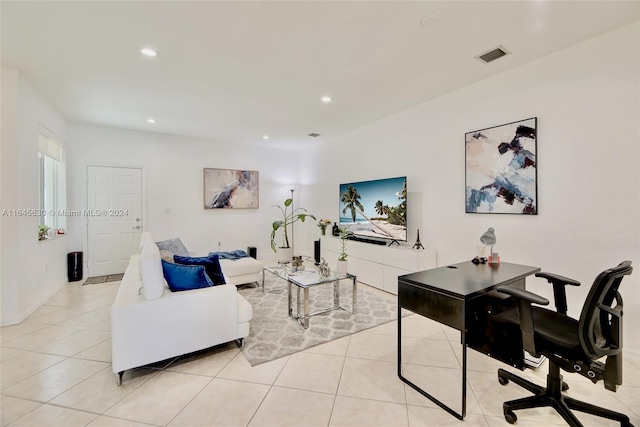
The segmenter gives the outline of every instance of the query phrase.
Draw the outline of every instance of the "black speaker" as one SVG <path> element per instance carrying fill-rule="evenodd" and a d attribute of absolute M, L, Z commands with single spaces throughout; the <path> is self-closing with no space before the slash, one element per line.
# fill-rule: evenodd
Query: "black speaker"
<path fill-rule="evenodd" d="M 253 259 L 257 259 L 257 248 L 253 246 L 249 246 L 247 249 L 247 252 L 249 256 L 255 258 Z"/>
<path fill-rule="evenodd" d="M 316 240 L 315 242 L 314 240 L 314 259 L 316 264 L 318 264 L 320 263 L 321 253 L 321 248 L 320 244 L 321 242 L 320 240 Z"/>

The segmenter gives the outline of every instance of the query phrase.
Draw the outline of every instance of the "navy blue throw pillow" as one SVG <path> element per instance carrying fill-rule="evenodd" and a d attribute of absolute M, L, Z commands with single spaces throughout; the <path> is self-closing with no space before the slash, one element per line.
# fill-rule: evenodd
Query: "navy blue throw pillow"
<path fill-rule="evenodd" d="M 212 282 L 206 273 L 204 266 L 175 264 L 162 260 L 163 273 L 170 289 L 173 292 L 197 289 L 214 286 Z"/>
<path fill-rule="evenodd" d="M 174 261 L 177 263 L 187 265 L 194 265 L 203 266 L 214 285 L 226 284 L 224 277 L 219 261 L 218 255 L 211 255 L 204 257 L 187 257 L 176 255 L 174 255 Z"/>

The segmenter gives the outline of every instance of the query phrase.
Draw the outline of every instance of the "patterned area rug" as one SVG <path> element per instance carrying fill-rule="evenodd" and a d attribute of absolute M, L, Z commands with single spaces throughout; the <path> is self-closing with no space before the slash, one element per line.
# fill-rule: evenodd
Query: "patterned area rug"
<path fill-rule="evenodd" d="M 253 306 L 253 318 L 250 325 L 250 334 L 246 339 L 242 350 L 249 363 L 253 366 L 263 363 L 360 331 L 395 320 L 397 316 L 397 305 L 395 301 L 370 291 L 365 291 L 365 287 L 359 283 L 355 315 L 342 310 L 334 310 L 311 317 L 308 330 L 304 328 L 288 316 L 287 282 L 267 272 L 265 278 L 265 292 L 263 293 L 260 286 L 238 288 L 239 292 Z M 333 285 L 321 285 L 310 288 L 310 313 L 333 306 Z M 340 305 L 351 310 L 352 294 L 352 283 L 344 279 L 340 286 Z"/>
<path fill-rule="evenodd" d="M 115 281 L 119 281 L 123 279 L 124 274 L 116 274 L 112 275 L 108 275 L 92 277 L 87 278 L 87 280 L 82 285 L 98 284 Z"/>

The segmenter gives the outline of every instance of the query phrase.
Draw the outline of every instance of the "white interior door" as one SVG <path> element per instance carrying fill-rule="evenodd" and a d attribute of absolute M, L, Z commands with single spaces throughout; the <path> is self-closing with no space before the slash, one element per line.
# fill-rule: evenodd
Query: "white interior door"
<path fill-rule="evenodd" d="M 92 277 L 104 275 L 122 273 L 128 265 L 131 255 L 139 252 L 139 242 L 142 229 L 142 176 L 141 169 L 131 168 L 89 166 L 87 171 L 88 177 L 87 188 L 88 199 L 86 215 L 88 219 L 88 274 Z"/>

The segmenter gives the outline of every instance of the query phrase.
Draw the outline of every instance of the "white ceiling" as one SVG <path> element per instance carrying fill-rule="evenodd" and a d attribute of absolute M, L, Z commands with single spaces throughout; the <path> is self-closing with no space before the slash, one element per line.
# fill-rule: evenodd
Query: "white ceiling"
<path fill-rule="evenodd" d="M 337 135 L 640 19 L 640 1 L 306 1 L 274 2 L 216 1 L 36 2 L 3 0 L 0 4 L 2 65 L 16 68 L 70 121 L 252 144 L 300 148 Z M 473 58 L 501 44 L 512 54 L 486 65 Z M 141 58 L 137 49 L 143 45 L 152 45 L 162 53 L 154 60 Z M 441 20 L 431 27 L 420 26 L 423 17 L 436 14 Z M 327 105 L 319 101 L 322 95 L 331 95 L 335 101 Z M 306 136 L 313 131 L 322 135 L 318 140 Z M 154 126 L 145 122 L 148 116 L 158 119 Z M 268 142 L 261 139 L 266 133 L 271 137 Z"/>

